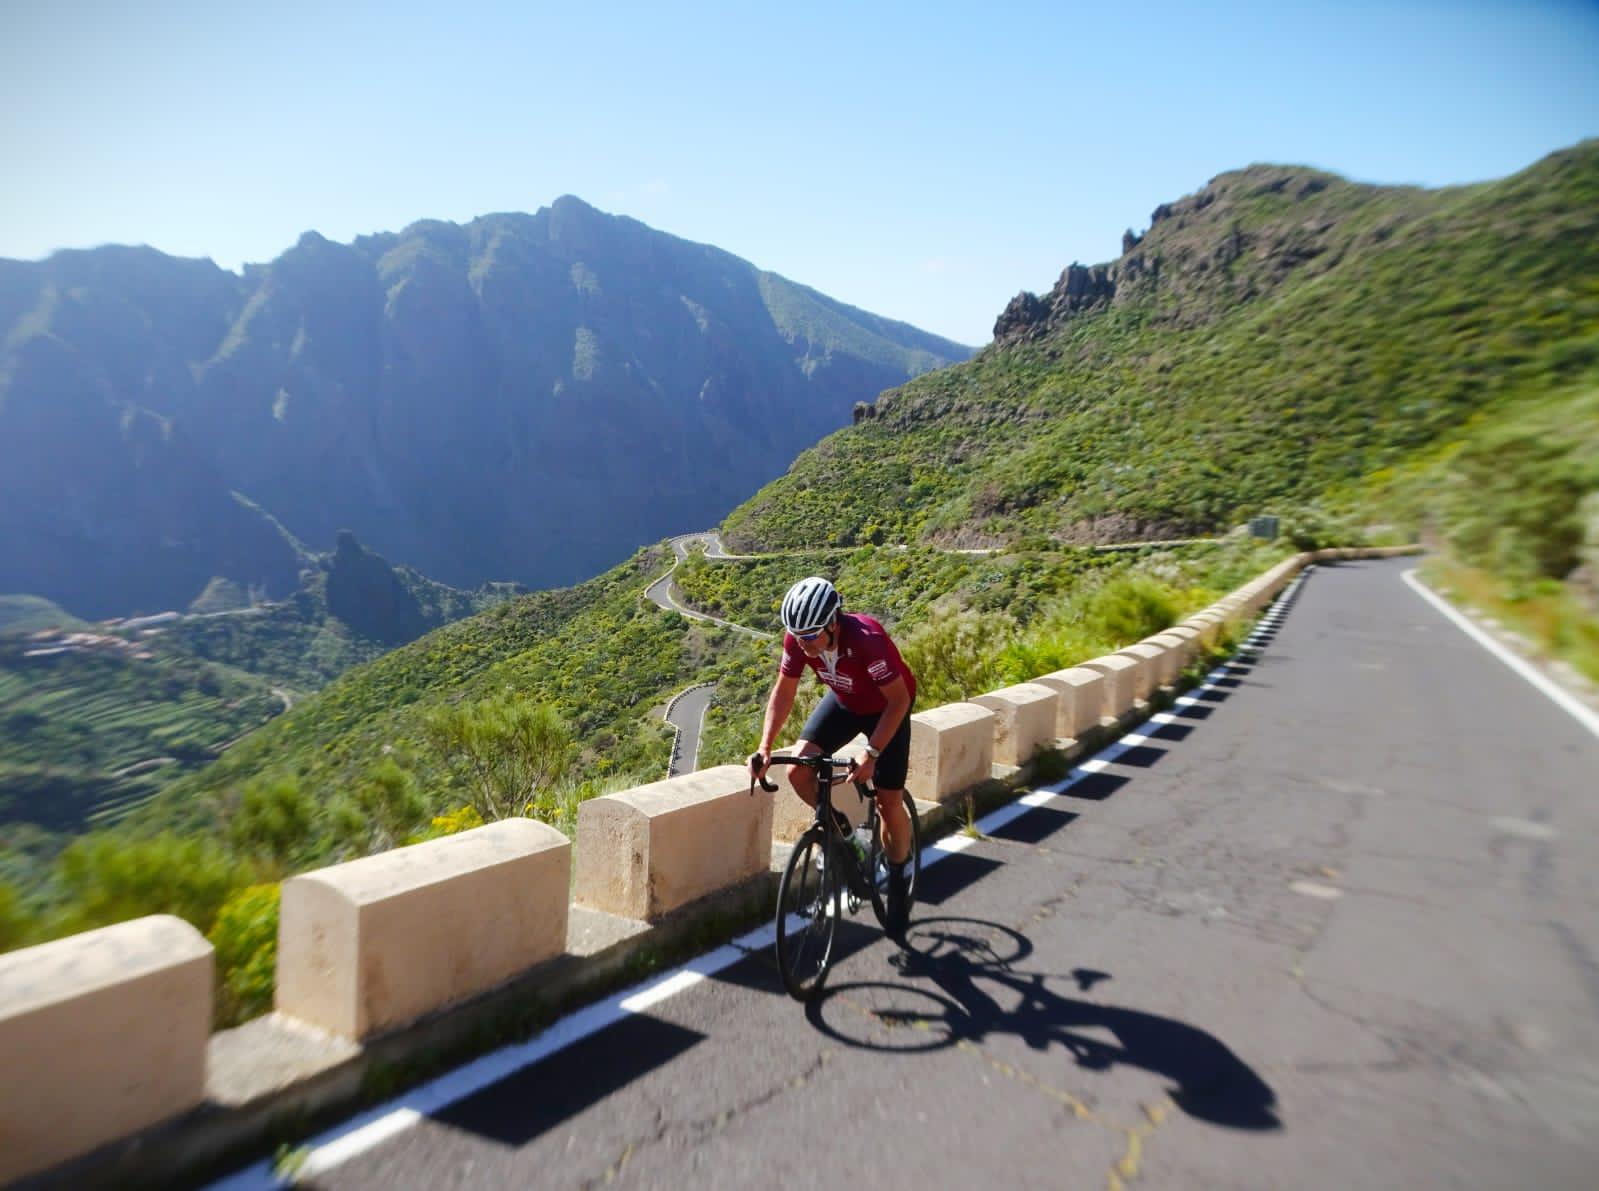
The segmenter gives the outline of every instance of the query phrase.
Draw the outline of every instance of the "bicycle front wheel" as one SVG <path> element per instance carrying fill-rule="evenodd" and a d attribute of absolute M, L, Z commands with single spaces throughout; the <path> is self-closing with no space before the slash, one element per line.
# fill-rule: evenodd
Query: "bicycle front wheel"
<path fill-rule="evenodd" d="M 776 949 L 779 971 L 785 988 L 794 998 L 808 1002 L 821 989 L 828 973 L 840 910 L 839 872 L 824 829 L 818 824 L 807 830 L 794 845 L 779 885 L 776 918 Z"/>

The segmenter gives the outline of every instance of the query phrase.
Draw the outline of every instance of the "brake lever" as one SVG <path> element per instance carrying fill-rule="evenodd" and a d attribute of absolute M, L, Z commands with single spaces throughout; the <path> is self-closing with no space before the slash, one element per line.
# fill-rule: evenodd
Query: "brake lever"
<path fill-rule="evenodd" d="M 749 796 L 753 797 L 757 780 L 765 792 L 774 793 L 779 789 L 775 783 L 769 783 L 764 776 L 759 776 L 752 772 L 748 792 Z M 750 756 L 747 763 L 752 763 L 761 755 L 757 753 Z"/>

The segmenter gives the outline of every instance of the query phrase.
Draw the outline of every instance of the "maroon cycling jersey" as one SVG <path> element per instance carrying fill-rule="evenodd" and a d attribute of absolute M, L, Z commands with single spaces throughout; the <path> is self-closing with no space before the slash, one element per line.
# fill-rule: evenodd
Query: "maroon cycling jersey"
<path fill-rule="evenodd" d="M 874 714 L 885 709 L 886 700 L 880 688 L 900 676 L 914 701 L 916 681 L 887 632 L 877 620 L 864 614 L 843 613 L 839 614 L 835 656 L 807 656 L 791 633 L 785 632 L 780 673 L 786 677 L 801 678 L 806 667 L 815 670 L 821 682 L 830 688 L 844 708 L 857 714 Z"/>

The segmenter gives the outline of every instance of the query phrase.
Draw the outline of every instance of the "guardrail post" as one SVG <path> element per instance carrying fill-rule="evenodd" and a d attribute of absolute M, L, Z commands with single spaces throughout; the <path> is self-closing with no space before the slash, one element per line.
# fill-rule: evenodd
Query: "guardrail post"
<path fill-rule="evenodd" d="M 39 1172 L 194 1108 L 204 1101 L 207 1047 L 213 1015 L 214 954 L 211 946 L 190 923 L 158 914 L 0 955 L 0 1053 L 4 1058 L 4 1075 L 0 1082 L 0 1183 Z"/>
<path fill-rule="evenodd" d="M 577 861 L 572 899 L 578 904 L 630 919 L 650 921 L 713 892 L 737 885 L 770 870 L 773 797 L 758 789 L 750 796 L 748 773 L 744 766 L 724 765 L 588 800 L 579 806 Z"/>
<path fill-rule="evenodd" d="M 906 783 L 913 797 L 934 802 L 946 801 L 991 778 L 994 744 L 994 711 L 972 703 L 956 703 L 913 713 L 909 773 Z"/>
<path fill-rule="evenodd" d="M 554 826 L 521 817 L 304 874 L 282 883 L 276 999 L 277 1010 L 345 1038 L 360 1039 L 406 1024 L 444 1005 L 485 991 L 565 951 L 572 845 Z"/>
<path fill-rule="evenodd" d="M 1024 683 L 976 696 L 970 701 L 995 713 L 993 762 L 1008 766 L 1022 766 L 1031 761 L 1038 751 L 1052 745 L 1058 716 L 1059 693 L 1051 686 L 1039 683 Z"/>

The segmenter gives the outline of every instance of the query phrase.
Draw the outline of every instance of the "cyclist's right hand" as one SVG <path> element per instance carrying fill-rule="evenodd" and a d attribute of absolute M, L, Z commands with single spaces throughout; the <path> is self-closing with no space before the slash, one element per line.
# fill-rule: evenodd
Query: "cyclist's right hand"
<path fill-rule="evenodd" d="M 752 783 L 763 779 L 770 765 L 770 755 L 762 752 L 758 751 L 749 756 L 747 764 Z"/>

